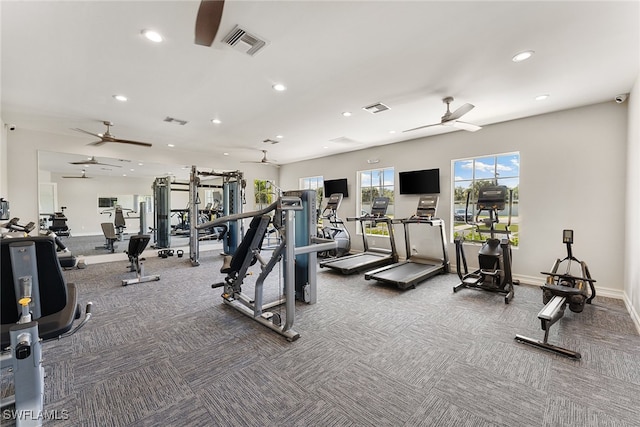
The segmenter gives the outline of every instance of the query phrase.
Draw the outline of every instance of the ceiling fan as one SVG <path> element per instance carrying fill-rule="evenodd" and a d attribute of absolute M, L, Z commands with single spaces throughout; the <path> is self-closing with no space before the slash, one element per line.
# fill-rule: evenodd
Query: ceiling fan
<path fill-rule="evenodd" d="M 92 156 L 91 159 L 83 161 L 69 162 L 70 164 L 77 165 L 100 165 L 116 167 L 123 167 L 119 165 L 114 165 L 110 164 L 102 163 L 96 160 L 95 156 Z"/>
<path fill-rule="evenodd" d="M 208 46 L 212 45 L 218 30 L 221 21 L 224 4 L 224 0 L 202 0 L 199 7 L 196 19 L 195 32 L 195 43 L 199 45 Z"/>
<path fill-rule="evenodd" d="M 474 105 L 467 103 L 458 108 L 453 112 L 450 111 L 450 104 L 455 99 L 452 97 L 445 97 L 443 101 L 447 106 L 447 111 L 441 118 L 441 122 L 422 126 L 402 131 L 407 132 L 434 126 L 451 126 L 468 131 L 474 132 L 481 129 L 481 127 L 477 125 L 460 121 L 458 119 L 474 108 Z"/>
<path fill-rule="evenodd" d="M 259 161 L 240 161 L 243 163 L 253 163 L 269 165 L 276 167 L 280 167 L 281 166 L 276 163 L 274 163 L 274 162 L 267 159 L 267 150 L 260 150 L 263 152 L 263 156 L 261 160 Z"/>
<path fill-rule="evenodd" d="M 80 176 L 62 176 L 62 178 L 72 178 L 87 179 L 91 179 L 91 177 L 86 176 L 86 172 L 83 168 L 82 173 Z"/>
<path fill-rule="evenodd" d="M 103 121 L 103 124 L 108 128 L 104 134 L 97 134 L 78 128 L 74 128 L 73 130 L 84 133 L 100 138 L 100 140 L 89 144 L 90 145 L 101 145 L 107 142 L 121 143 L 137 145 L 146 147 L 150 147 L 153 145 L 151 143 L 141 142 L 117 138 L 110 134 L 109 130 L 111 126 L 114 126 L 114 123 L 107 121 Z"/>

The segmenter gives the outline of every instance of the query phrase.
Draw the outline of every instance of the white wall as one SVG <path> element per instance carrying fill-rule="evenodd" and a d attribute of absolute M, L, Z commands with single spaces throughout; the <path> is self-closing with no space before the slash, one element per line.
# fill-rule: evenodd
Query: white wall
<path fill-rule="evenodd" d="M 640 227 L 639 223 L 640 219 L 640 121 L 640 75 L 631 92 L 627 102 L 629 115 L 628 126 L 627 160 L 626 165 L 627 173 L 626 206 L 626 239 L 624 249 L 625 262 L 624 277 L 624 284 L 625 300 L 640 333 L 640 262 Z"/>
<path fill-rule="evenodd" d="M 447 225 L 451 225 L 451 161 L 460 158 L 519 151 L 521 156 L 520 195 L 520 247 L 513 251 L 513 266 L 515 274 L 528 283 L 542 282 L 541 270 L 549 269 L 556 257 L 565 257 L 565 249 L 561 241 L 561 231 L 567 227 L 575 231 L 574 255 L 588 263 L 593 277 L 597 280 L 599 293 L 622 298 L 623 283 L 625 188 L 625 174 L 627 130 L 627 104 L 617 104 L 613 101 L 604 103 L 487 126 L 475 133 L 461 131 L 282 166 L 280 180 L 283 187 L 295 187 L 300 177 L 322 175 L 325 179 L 348 178 L 350 197 L 344 200 L 339 214 L 343 217 L 356 215 L 356 171 L 370 169 L 367 159 L 380 159 L 375 168 L 393 166 L 397 172 L 417 169 L 440 168 L 441 190 L 438 216 L 445 219 Z M 396 217 L 409 216 L 415 212 L 418 196 L 400 196 L 396 185 Z M 476 247 L 467 247 L 467 260 L 476 263 Z M 450 260 L 455 261 L 455 246 L 449 242 Z M 353 235 L 352 246 L 362 248 L 358 236 Z M 381 238 L 376 238 L 376 244 L 382 246 Z M 352 232 L 355 223 L 349 223 Z"/>

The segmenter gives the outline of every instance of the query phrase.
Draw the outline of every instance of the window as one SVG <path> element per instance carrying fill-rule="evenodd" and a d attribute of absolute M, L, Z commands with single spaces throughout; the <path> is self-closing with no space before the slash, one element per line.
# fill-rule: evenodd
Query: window
<path fill-rule="evenodd" d="M 306 189 L 311 189 L 316 190 L 317 200 L 317 207 L 320 208 L 323 198 L 324 185 L 324 181 L 322 176 L 311 177 L 301 178 L 299 182 L 299 189 L 303 190 Z"/>
<path fill-rule="evenodd" d="M 512 199 L 510 235 L 511 243 L 516 247 L 519 242 L 519 220 L 518 213 L 519 191 L 520 159 L 519 153 L 509 153 L 496 155 L 457 160 L 452 161 L 454 184 L 452 201 L 453 223 L 454 238 L 463 234 L 466 241 L 483 242 L 489 237 L 487 233 L 480 234 L 476 232 L 475 227 L 468 226 L 465 222 L 465 215 L 468 222 L 475 220 L 475 204 L 478 194 L 478 189 L 488 185 L 504 185 L 509 189 Z M 500 223 L 495 225 L 497 230 L 504 230 L 508 222 L 509 208 L 509 202 L 505 209 L 499 212 Z M 471 192 L 468 212 L 466 210 L 466 201 L 468 192 Z M 479 219 L 488 218 L 488 215 L 481 215 Z"/>
<path fill-rule="evenodd" d="M 277 197 L 277 193 L 275 196 L 271 183 L 267 180 L 254 179 L 254 195 L 255 209 L 261 209 L 266 207 L 270 205 L 274 200 L 274 196 Z"/>
<path fill-rule="evenodd" d="M 358 176 L 359 198 L 358 202 L 359 208 L 358 216 L 370 213 L 373 199 L 381 196 L 389 198 L 389 205 L 387 211 L 387 216 L 393 218 L 394 212 L 394 167 L 391 168 L 377 169 L 358 172 Z M 367 235 L 389 235 L 386 225 L 382 224 L 377 225 L 365 223 L 365 231 Z"/>

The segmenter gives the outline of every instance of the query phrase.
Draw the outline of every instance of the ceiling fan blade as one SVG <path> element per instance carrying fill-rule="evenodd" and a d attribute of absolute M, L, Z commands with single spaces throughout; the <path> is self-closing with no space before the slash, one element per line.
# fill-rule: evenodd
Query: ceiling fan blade
<path fill-rule="evenodd" d="M 102 145 L 108 141 L 105 140 L 99 140 L 101 141 L 96 141 L 88 144 L 86 145 L 98 146 Z"/>
<path fill-rule="evenodd" d="M 461 129 L 472 132 L 482 129 L 482 127 L 474 124 L 458 121 L 453 121 L 451 126 Z"/>
<path fill-rule="evenodd" d="M 467 113 L 474 108 L 474 105 L 467 103 L 457 109 L 448 116 L 446 120 L 447 121 L 455 120 L 461 117 L 465 114 Z"/>
<path fill-rule="evenodd" d="M 121 139 L 117 138 L 113 138 L 107 142 L 123 143 L 147 147 L 152 147 L 152 144 L 150 143 L 136 141 Z"/>
<path fill-rule="evenodd" d="M 438 123 L 436 124 L 431 124 L 418 127 L 402 131 L 404 134 L 404 132 L 408 132 L 417 130 L 430 127 L 436 126 L 440 126 L 442 124 Z"/>
<path fill-rule="evenodd" d="M 195 44 L 206 46 L 211 46 L 216 36 L 222 17 L 224 5 L 224 0 L 202 0 L 199 7 L 196 19 L 195 32 Z"/>
<path fill-rule="evenodd" d="M 72 130 L 73 130 L 87 134 L 100 138 L 102 138 L 102 135 L 93 133 L 82 129 L 76 128 L 72 128 Z"/>

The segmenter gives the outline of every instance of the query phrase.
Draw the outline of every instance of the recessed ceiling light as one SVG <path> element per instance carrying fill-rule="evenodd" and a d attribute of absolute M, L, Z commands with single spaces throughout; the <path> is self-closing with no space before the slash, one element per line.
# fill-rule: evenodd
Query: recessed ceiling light
<path fill-rule="evenodd" d="M 327 146 L 323 146 L 323 149 L 327 149 L 330 147 Z"/>
<path fill-rule="evenodd" d="M 547 94 L 543 94 L 535 97 L 536 102 L 537 101 L 540 101 L 545 100 L 549 98 L 549 95 Z"/>
<path fill-rule="evenodd" d="M 129 99 L 125 96 L 120 94 L 115 94 L 117 95 L 113 95 L 113 98 L 117 100 L 123 102 L 125 102 Z"/>
<path fill-rule="evenodd" d="M 285 91 L 287 87 L 280 83 L 272 85 L 272 88 L 277 91 Z"/>
<path fill-rule="evenodd" d="M 126 177 L 128 175 L 126 174 L 122 174 L 123 177 Z"/>
<path fill-rule="evenodd" d="M 221 124 L 221 120 L 217 119 L 211 119 L 211 122 L 214 124 Z"/>
<path fill-rule="evenodd" d="M 349 117 L 353 114 L 351 112 L 345 111 L 347 112 L 343 112 L 342 115 L 345 117 Z"/>
<path fill-rule="evenodd" d="M 151 30 L 146 29 L 141 31 L 141 34 L 145 36 L 148 40 L 158 43 L 163 41 L 163 37 L 158 32 Z"/>
<path fill-rule="evenodd" d="M 228 156 L 230 154 L 228 152 L 224 152 L 223 154 L 224 156 Z"/>
<path fill-rule="evenodd" d="M 173 144 L 168 144 L 168 147 L 175 147 L 175 145 Z"/>
<path fill-rule="evenodd" d="M 534 53 L 534 51 L 530 50 L 526 51 L 524 51 L 517 54 L 512 57 L 512 61 L 515 62 L 521 62 L 526 60 L 530 58 Z"/>
<path fill-rule="evenodd" d="M 138 166 L 143 166 L 143 163 L 138 163 Z"/>
<path fill-rule="evenodd" d="M 131 169 L 129 170 L 133 172 L 134 170 L 135 169 Z"/>
<path fill-rule="evenodd" d="M 390 134 L 394 134 L 397 132 L 394 130 L 390 130 L 389 132 Z"/>
<path fill-rule="evenodd" d="M 276 135 L 276 138 L 281 139 L 283 138 L 283 135 Z"/>

